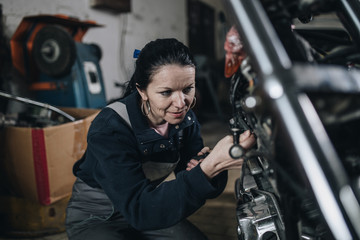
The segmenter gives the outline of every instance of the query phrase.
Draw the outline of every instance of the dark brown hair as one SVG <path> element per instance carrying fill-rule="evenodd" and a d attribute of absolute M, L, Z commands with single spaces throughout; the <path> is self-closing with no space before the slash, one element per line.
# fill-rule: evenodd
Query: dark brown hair
<path fill-rule="evenodd" d="M 171 64 L 177 64 L 181 66 L 190 66 L 195 68 L 195 62 L 193 57 L 188 48 L 184 44 L 173 38 L 166 39 L 159 39 L 150 42 L 144 46 L 139 55 L 136 61 L 135 70 L 131 79 L 128 84 L 125 92 L 124 97 L 128 95 L 136 89 L 136 85 L 141 89 L 146 89 L 146 88 L 150 82 L 152 76 L 160 67 Z"/>

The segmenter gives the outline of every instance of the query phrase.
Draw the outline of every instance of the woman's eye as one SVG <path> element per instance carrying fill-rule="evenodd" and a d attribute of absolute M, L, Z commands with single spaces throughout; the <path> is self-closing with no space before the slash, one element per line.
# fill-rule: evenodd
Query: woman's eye
<path fill-rule="evenodd" d="M 171 91 L 169 90 L 165 91 L 159 93 L 164 96 L 169 96 L 171 93 Z"/>
<path fill-rule="evenodd" d="M 193 88 L 192 86 L 190 87 L 188 87 L 183 90 L 184 93 L 186 94 L 190 92 Z"/>

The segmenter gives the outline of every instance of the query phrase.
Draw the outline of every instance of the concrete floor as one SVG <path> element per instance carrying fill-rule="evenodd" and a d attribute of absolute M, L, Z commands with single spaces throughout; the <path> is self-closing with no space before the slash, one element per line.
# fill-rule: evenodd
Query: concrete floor
<path fill-rule="evenodd" d="M 208 200 L 206 204 L 191 216 L 188 218 L 196 225 L 208 236 L 209 240 L 236 240 L 236 224 L 235 211 L 236 203 L 234 195 L 234 185 L 235 179 L 239 177 L 239 171 L 229 171 L 229 180 L 226 188 L 222 195 L 215 199 Z M 202 124 L 202 132 L 205 144 L 211 148 L 215 146 L 216 142 L 229 133 L 227 124 L 221 121 L 215 121 L 210 121 Z M 57 234 L 34 238 L 16 238 L 18 240 L 68 240 L 65 232 Z M 14 238 L 0 238 L 0 240 L 13 240 Z"/>

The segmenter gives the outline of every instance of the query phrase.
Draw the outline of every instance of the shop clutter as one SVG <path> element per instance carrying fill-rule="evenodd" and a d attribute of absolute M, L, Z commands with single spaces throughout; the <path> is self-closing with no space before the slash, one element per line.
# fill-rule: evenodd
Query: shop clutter
<path fill-rule="evenodd" d="M 105 93 L 101 70 L 99 63 L 102 54 L 100 47 L 95 44 L 86 44 L 81 41 L 89 27 L 102 27 L 93 21 L 83 21 L 63 15 L 40 15 L 24 17 L 10 41 L 11 59 L 11 64 L 13 68 L 25 82 L 26 97 L 7 91 L 0 91 L 0 101 L 1 105 L 0 114 L 0 212 L 1 232 L 11 236 L 38 236 L 64 231 L 65 211 L 75 178 L 72 172 L 72 166 L 84 153 L 86 146 L 86 136 L 90 123 L 102 107 L 106 105 Z"/>

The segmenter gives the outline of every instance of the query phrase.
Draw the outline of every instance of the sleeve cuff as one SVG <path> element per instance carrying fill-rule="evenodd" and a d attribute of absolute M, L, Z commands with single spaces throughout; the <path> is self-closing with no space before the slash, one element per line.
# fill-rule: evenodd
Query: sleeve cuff
<path fill-rule="evenodd" d="M 191 170 L 186 172 L 185 176 L 184 176 L 192 194 L 196 197 L 202 199 L 207 199 L 217 197 L 225 188 L 227 180 L 227 172 L 224 172 L 220 174 L 211 180 L 209 181 L 204 173 L 200 167 L 200 163 L 196 167 Z"/>

